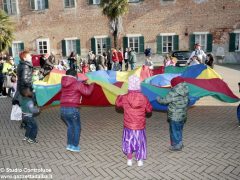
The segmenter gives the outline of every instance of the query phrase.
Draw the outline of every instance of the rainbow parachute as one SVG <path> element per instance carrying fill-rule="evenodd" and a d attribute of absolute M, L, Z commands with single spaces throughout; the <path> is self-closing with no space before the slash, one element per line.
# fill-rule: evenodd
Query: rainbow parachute
<path fill-rule="evenodd" d="M 190 90 L 190 101 L 189 105 L 193 105 L 200 98 L 207 96 L 212 96 L 222 101 L 230 103 L 239 101 L 239 98 L 233 94 L 226 83 L 222 80 L 221 76 L 212 69 L 202 64 L 188 67 L 161 67 L 152 71 L 144 66 L 132 71 L 125 72 L 107 71 L 100 71 L 90 72 L 86 74 L 78 74 L 78 78 L 81 80 L 87 80 L 88 83 L 96 83 L 93 93 L 91 96 L 82 99 L 82 105 L 93 106 L 105 106 L 114 105 L 118 95 L 126 94 L 128 90 L 128 77 L 133 74 L 137 75 L 142 80 L 141 89 L 144 95 L 147 96 L 152 105 L 155 110 L 166 110 L 168 106 L 161 105 L 156 102 L 156 97 L 159 96 L 163 97 L 170 91 L 171 87 L 170 81 L 174 78 L 181 78 L 181 80 L 187 82 Z M 52 73 L 42 81 L 38 81 L 34 83 L 34 90 L 35 88 L 37 102 L 39 106 L 44 106 L 52 104 L 58 104 L 61 96 L 61 78 L 66 72 L 55 69 L 50 72 Z"/>

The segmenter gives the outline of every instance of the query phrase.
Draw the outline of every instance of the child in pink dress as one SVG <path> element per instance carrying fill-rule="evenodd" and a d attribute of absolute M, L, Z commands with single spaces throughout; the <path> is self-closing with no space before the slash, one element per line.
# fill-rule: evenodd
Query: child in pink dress
<path fill-rule="evenodd" d="M 129 85 L 127 94 L 118 96 L 116 102 L 116 106 L 119 108 L 123 108 L 124 112 L 124 126 L 122 140 L 122 149 L 128 160 L 127 163 L 128 166 L 132 166 L 132 153 L 136 152 L 135 153 L 135 157 L 138 162 L 138 166 L 143 166 L 143 160 L 145 160 L 147 156 L 147 150 L 146 129 L 145 131 L 146 123 L 146 113 L 152 113 L 152 107 L 148 99 L 141 92 L 140 84 L 140 80 L 137 76 L 133 75 L 129 77 Z"/>

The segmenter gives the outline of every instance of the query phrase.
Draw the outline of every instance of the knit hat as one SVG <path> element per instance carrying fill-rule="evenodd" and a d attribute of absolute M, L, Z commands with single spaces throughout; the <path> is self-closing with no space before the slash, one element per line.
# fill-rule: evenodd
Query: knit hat
<path fill-rule="evenodd" d="M 139 77 L 138 77 L 135 75 L 131 75 L 128 79 L 128 89 L 131 90 L 140 90 L 141 89 L 140 85 L 140 81 Z"/>

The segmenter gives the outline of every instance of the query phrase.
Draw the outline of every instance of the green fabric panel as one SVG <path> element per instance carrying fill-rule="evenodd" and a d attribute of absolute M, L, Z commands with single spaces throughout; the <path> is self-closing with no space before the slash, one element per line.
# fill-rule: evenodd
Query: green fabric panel
<path fill-rule="evenodd" d="M 195 40 L 195 35 L 194 34 L 190 34 L 189 39 L 189 50 L 192 51 L 194 50 Z"/>
<path fill-rule="evenodd" d="M 162 54 L 162 36 L 157 36 L 157 54 Z"/>
<path fill-rule="evenodd" d="M 188 68 L 186 67 L 179 67 L 173 66 L 169 66 L 164 68 L 164 73 L 170 73 L 177 74 L 182 73 Z"/>
<path fill-rule="evenodd" d="M 63 57 L 66 57 L 66 41 L 64 40 L 62 40 L 62 53 Z"/>
<path fill-rule="evenodd" d="M 212 34 L 207 34 L 207 52 L 212 52 L 212 48 L 213 38 Z"/>
<path fill-rule="evenodd" d="M 78 55 L 81 55 L 81 50 L 80 39 L 77 39 L 76 42 L 76 50 Z"/>
<path fill-rule="evenodd" d="M 179 36 L 178 35 L 174 35 L 173 37 L 174 43 L 174 48 L 173 49 L 174 51 L 178 51 L 179 49 Z"/>
<path fill-rule="evenodd" d="M 229 36 L 230 37 L 229 40 L 229 52 L 235 52 L 236 49 L 235 48 L 236 34 L 234 33 L 230 33 Z"/>
<path fill-rule="evenodd" d="M 95 38 L 91 38 L 91 50 L 92 50 L 95 55 L 96 53 L 96 39 Z"/>
<path fill-rule="evenodd" d="M 139 53 L 144 53 L 144 36 L 140 36 L 139 39 Z"/>

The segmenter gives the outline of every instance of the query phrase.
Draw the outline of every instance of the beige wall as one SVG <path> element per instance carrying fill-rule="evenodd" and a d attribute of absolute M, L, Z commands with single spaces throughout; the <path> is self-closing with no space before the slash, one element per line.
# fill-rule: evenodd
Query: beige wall
<path fill-rule="evenodd" d="M 189 36 L 185 36 L 186 29 L 189 34 L 193 32 L 211 32 L 214 36 L 214 44 L 223 44 L 228 41 L 227 33 L 239 27 L 240 19 L 240 1 L 236 0 L 176 0 L 172 2 L 165 3 L 161 0 L 146 0 L 142 3 L 135 3 L 130 4 L 129 13 L 123 18 L 124 26 L 124 34 L 142 34 L 145 38 L 145 45 L 149 45 L 153 48 L 153 52 L 156 52 L 156 36 L 160 33 L 175 33 L 179 35 L 179 45 L 180 49 L 184 50 L 189 48 Z M 82 51 L 84 54 L 90 47 L 90 38 L 97 35 L 109 35 L 108 22 L 107 18 L 103 16 L 99 7 L 94 5 L 88 5 L 88 0 L 76 0 L 78 7 L 71 9 L 64 9 L 63 0 L 49 0 L 49 9 L 41 12 L 32 11 L 29 7 L 28 1 L 18 0 L 19 6 L 19 15 L 11 17 L 16 23 L 16 30 L 15 34 L 16 40 L 21 40 L 25 43 L 25 47 L 33 51 L 36 51 L 36 39 L 40 37 L 46 37 L 50 39 L 50 43 L 51 49 L 59 50 L 61 54 L 61 39 L 69 37 L 76 37 L 80 38 Z M 1 8 L 2 6 L 2 1 L 0 1 Z"/>

